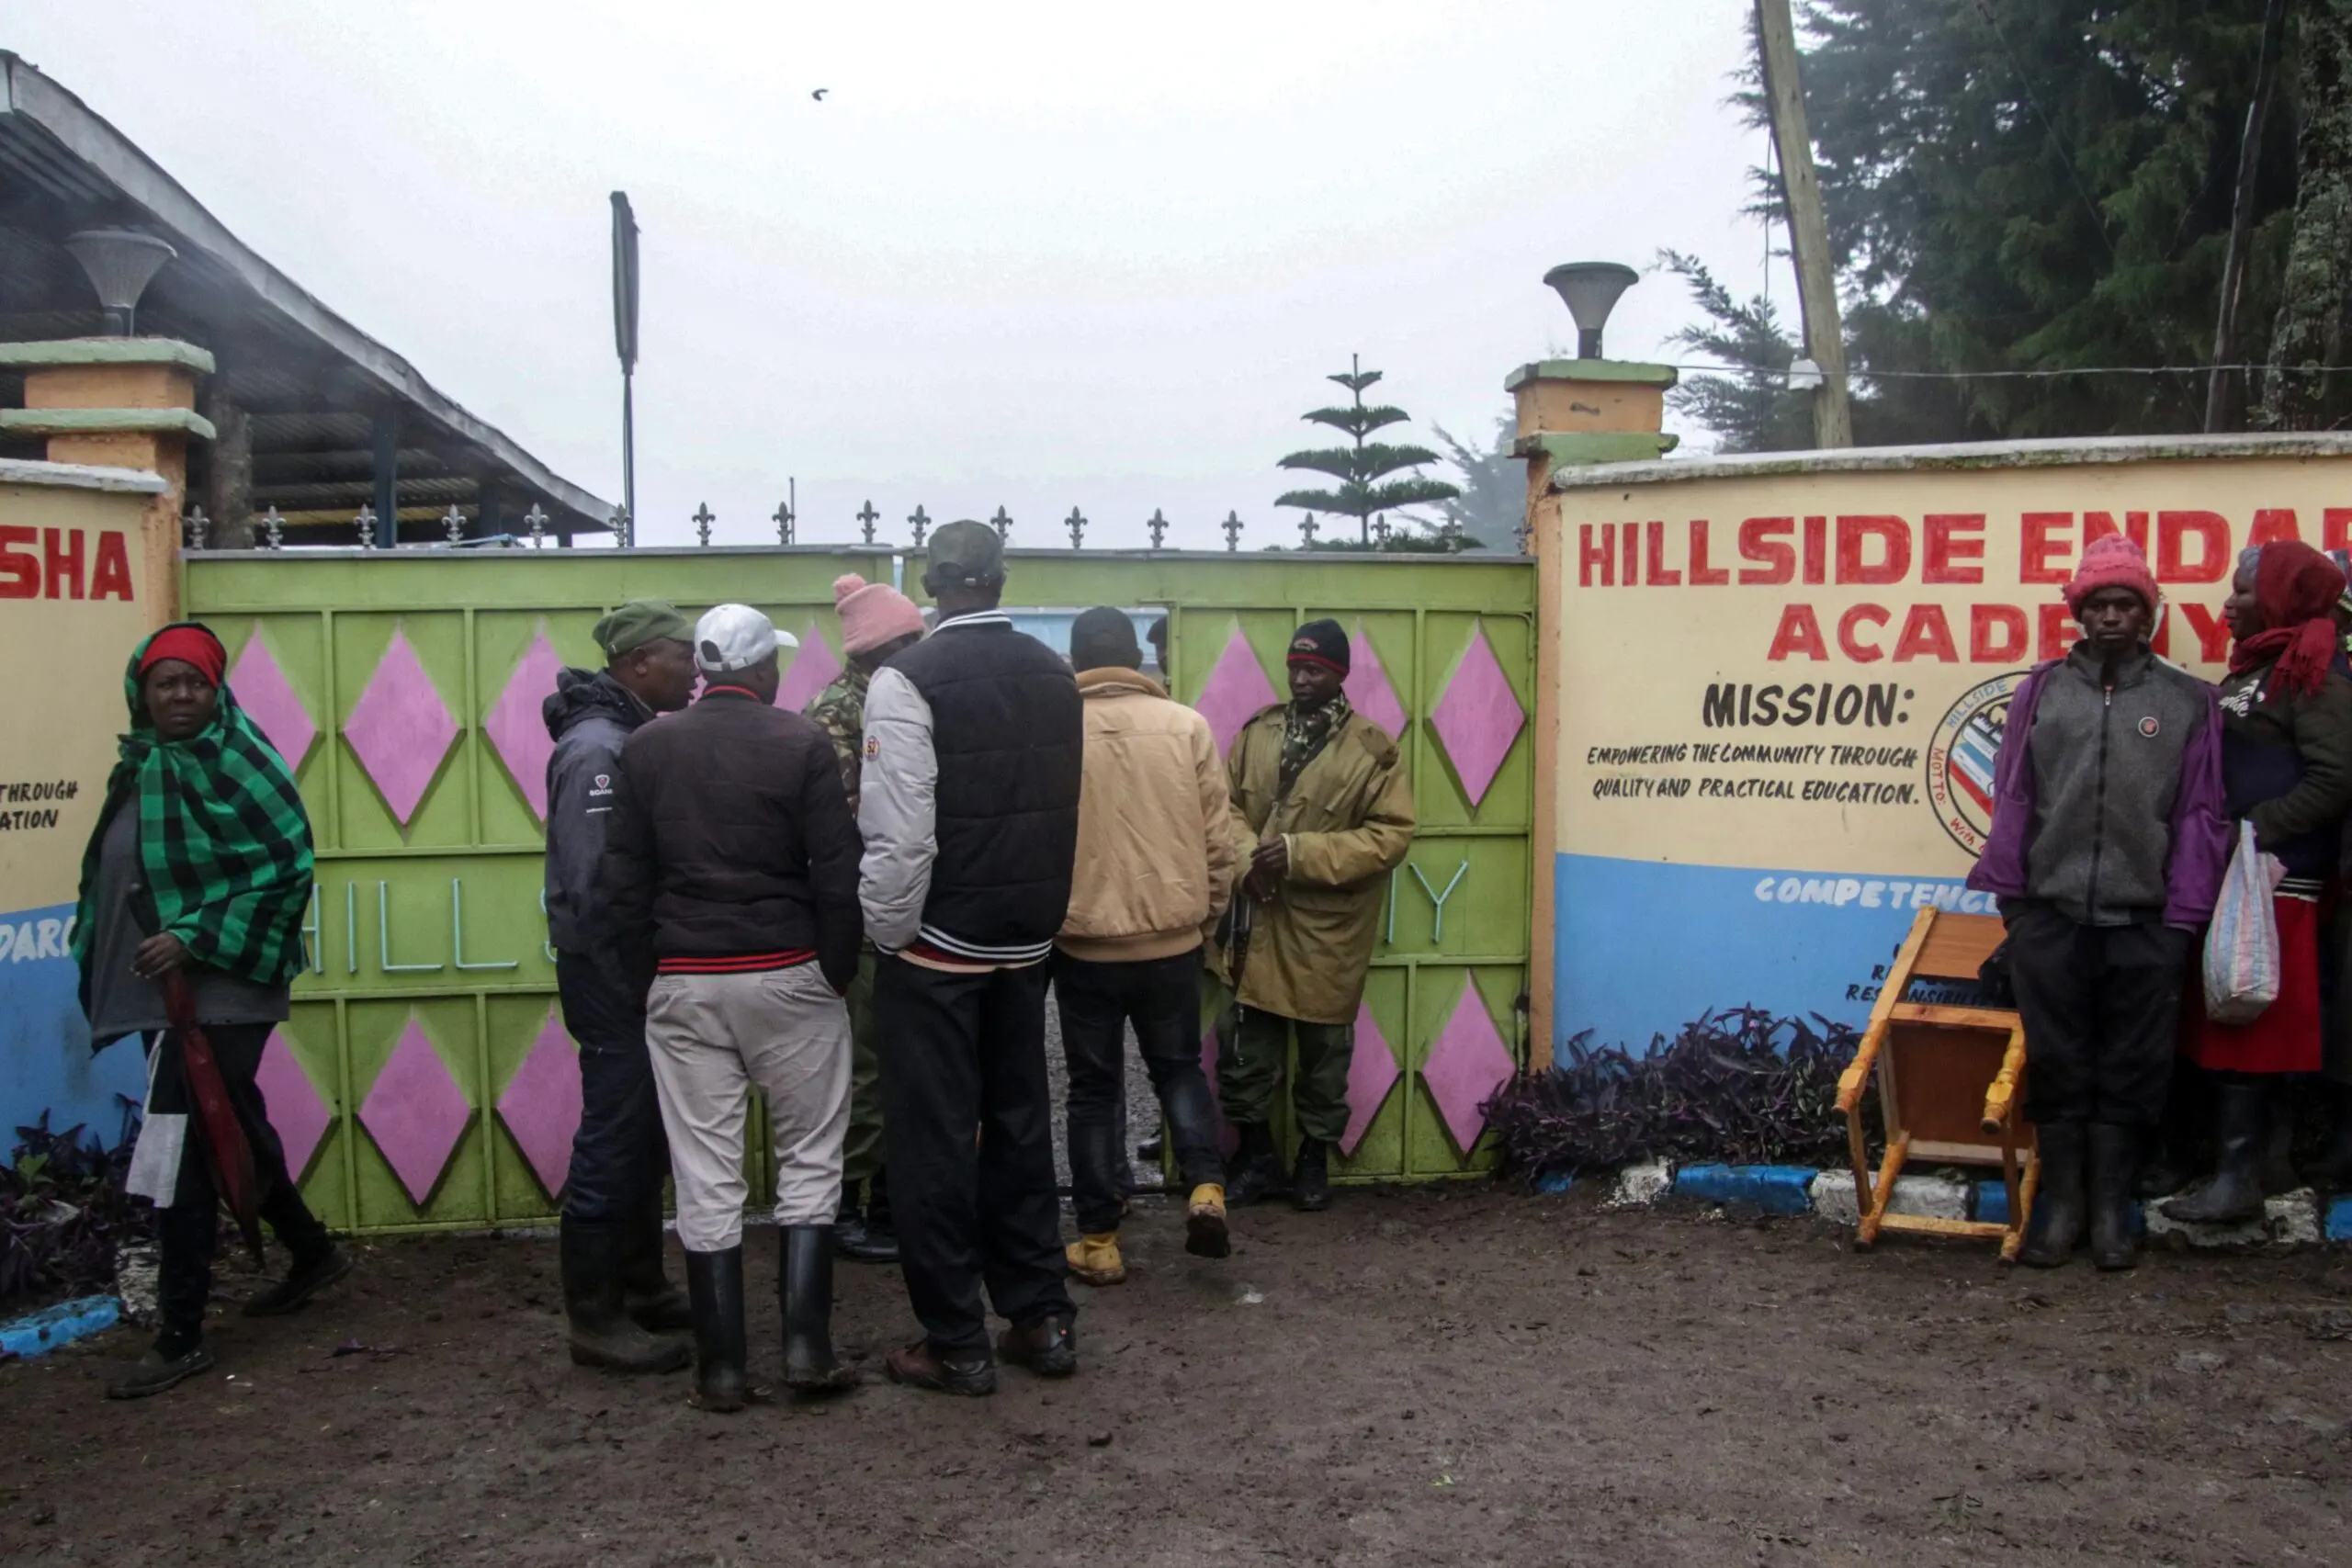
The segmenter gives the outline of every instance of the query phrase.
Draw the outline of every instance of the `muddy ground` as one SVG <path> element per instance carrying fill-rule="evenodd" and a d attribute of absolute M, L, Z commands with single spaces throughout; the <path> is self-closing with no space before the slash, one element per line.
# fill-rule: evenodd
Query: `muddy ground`
<path fill-rule="evenodd" d="M 569 1367 L 560 1352 L 550 1240 L 431 1239 L 368 1245 L 356 1278 L 297 1318 L 248 1322 L 225 1310 L 253 1281 L 224 1279 L 214 1374 L 154 1401 L 106 1404 L 99 1381 L 141 1348 L 130 1329 L 0 1372 L 0 1560 L 9 1563 L 1072 1564 L 1144 1568 L 1193 1564 L 2244 1563 L 2352 1562 L 2352 1259 L 2314 1253 L 2279 1259 L 2157 1256 L 2132 1278 L 2002 1272 L 1980 1247 L 1894 1241 L 1863 1257 L 1821 1223 L 1597 1211 L 1582 1191 L 1550 1199 L 1462 1187 L 1341 1193 L 1327 1216 L 1247 1211 L 1231 1260 L 1187 1258 L 1177 1215 L 1155 1205 L 1130 1219 L 1131 1282 L 1081 1296 L 1082 1374 L 1055 1386 L 1009 1369 L 994 1399 L 964 1402 L 872 1382 L 831 1405 L 769 1404 L 729 1419 L 687 1408 L 684 1378 L 621 1382 Z M 842 1269 L 838 1337 L 868 1370 L 911 1327 L 894 1269 Z M 755 1366 L 774 1367 L 773 1233 L 751 1233 Z"/>

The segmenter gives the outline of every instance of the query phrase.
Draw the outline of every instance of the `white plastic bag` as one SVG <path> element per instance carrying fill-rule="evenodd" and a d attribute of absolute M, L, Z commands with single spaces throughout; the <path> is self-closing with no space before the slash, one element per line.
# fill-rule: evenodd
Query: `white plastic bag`
<path fill-rule="evenodd" d="M 2223 881 L 2203 951 L 2202 978 L 2207 1017 L 2219 1023 L 2239 1025 L 2253 1021 L 2276 1000 L 2280 987 L 2280 944 L 2273 901 L 2275 889 L 2286 873 L 2278 858 L 2257 851 L 2252 822 L 2240 821 L 2237 842 Z"/>

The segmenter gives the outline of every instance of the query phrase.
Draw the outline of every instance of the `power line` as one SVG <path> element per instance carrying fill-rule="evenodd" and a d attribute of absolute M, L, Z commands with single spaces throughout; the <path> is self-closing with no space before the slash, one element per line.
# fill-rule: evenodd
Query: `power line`
<path fill-rule="evenodd" d="M 1842 373 L 1849 379 L 1886 380 L 1893 379 L 1944 380 L 1995 379 L 2031 379 L 2098 375 L 2157 376 L 2175 375 L 2205 376 L 2218 370 L 2232 372 L 2268 371 L 2273 367 L 2264 362 L 2218 365 L 2138 367 L 2104 367 L 1966 371 L 1892 370 L 1849 367 Z M 1669 363 L 1663 368 L 1721 375 L 1779 376 L 1787 374 L 1787 367 L 1693 363 Z M 2352 373 L 2352 366 L 2305 367 L 2298 365 L 2285 367 L 2297 375 Z"/>

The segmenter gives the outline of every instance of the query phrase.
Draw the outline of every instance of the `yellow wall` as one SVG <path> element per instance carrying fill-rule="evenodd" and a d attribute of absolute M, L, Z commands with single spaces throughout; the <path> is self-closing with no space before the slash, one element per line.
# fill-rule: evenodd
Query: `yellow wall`
<path fill-rule="evenodd" d="M 1969 787 L 1969 718 L 1980 763 L 2016 680 L 2075 637 L 2059 592 L 2089 534 L 2112 528 L 2143 539 L 2167 600 L 2159 650 L 2210 679 L 2227 655 L 2219 613 L 2237 549 L 2260 538 L 2295 536 L 2325 548 L 2352 537 L 2352 456 L 2054 462 L 2044 453 L 2033 466 L 1740 473 L 1681 479 L 1664 462 L 1635 482 L 1556 491 L 1539 507 L 1553 754 L 1554 1039 L 1596 1025 L 1607 1039 L 1671 1029 L 1706 1006 L 1749 1002 L 1854 1017 L 1883 956 L 1921 900 L 1956 902 L 1988 818 Z M 1815 715 L 1826 684 L 1830 716 Z"/>

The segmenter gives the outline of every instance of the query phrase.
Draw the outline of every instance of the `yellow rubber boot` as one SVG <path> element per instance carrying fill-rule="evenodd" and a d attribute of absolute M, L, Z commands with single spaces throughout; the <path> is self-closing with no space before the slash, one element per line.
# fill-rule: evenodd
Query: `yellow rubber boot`
<path fill-rule="evenodd" d="M 1109 1286 L 1123 1282 L 1126 1276 L 1118 1247 L 1117 1234 L 1114 1232 L 1085 1235 L 1066 1247 L 1066 1257 L 1070 1272 L 1080 1280 L 1092 1286 Z"/>
<path fill-rule="evenodd" d="M 1186 1252 L 1200 1257 L 1223 1258 L 1231 1253 L 1223 1186 L 1205 1182 L 1193 1189 L 1188 1207 Z"/>

